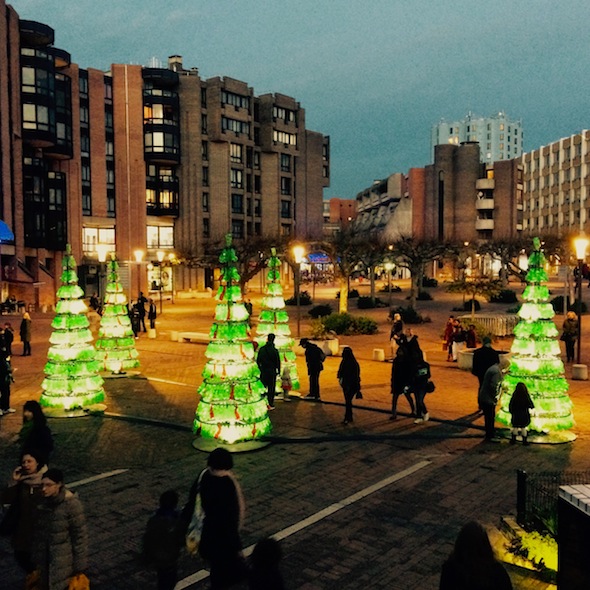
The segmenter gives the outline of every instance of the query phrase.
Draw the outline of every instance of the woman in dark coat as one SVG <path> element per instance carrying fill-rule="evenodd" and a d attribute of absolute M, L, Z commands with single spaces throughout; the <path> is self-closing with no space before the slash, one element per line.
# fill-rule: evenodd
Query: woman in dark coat
<path fill-rule="evenodd" d="M 23 344 L 23 352 L 22 356 L 31 356 L 31 347 L 30 343 L 31 339 L 31 320 L 30 316 L 28 312 L 24 312 L 21 322 L 19 332 L 20 338 Z"/>
<path fill-rule="evenodd" d="M 19 566 L 28 574 L 34 570 L 35 566 L 31 558 L 32 541 L 37 508 L 42 500 L 41 480 L 47 468 L 39 456 L 32 452 L 22 452 L 20 466 L 13 471 L 11 480 L 0 496 L 0 502 L 10 505 L 9 511 L 16 511 L 15 525 L 10 533 L 15 559 Z"/>
<path fill-rule="evenodd" d="M 343 422 L 345 425 L 353 421 L 352 408 L 352 401 L 355 395 L 360 392 L 360 367 L 350 347 L 344 347 L 342 354 L 342 359 L 337 373 L 337 377 L 342 388 L 345 400 L 345 414 Z"/>
<path fill-rule="evenodd" d="M 389 420 L 395 420 L 397 417 L 397 403 L 399 396 L 403 394 L 409 403 L 412 416 L 415 412 L 415 407 L 411 392 L 411 387 L 414 375 L 414 365 L 412 359 L 411 352 L 406 335 L 402 333 L 398 339 L 398 348 L 392 364 L 391 384 L 392 406 L 392 414 Z"/>
<path fill-rule="evenodd" d="M 571 362 L 574 360 L 575 344 L 579 335 L 579 321 L 575 312 L 571 311 L 566 313 L 566 318 L 563 322 L 561 340 L 565 342 L 567 362 Z"/>
<path fill-rule="evenodd" d="M 22 452 L 33 452 L 38 454 L 44 463 L 48 462 L 54 447 L 53 439 L 51 431 L 47 424 L 47 420 L 39 403 L 34 400 L 29 400 L 25 402 L 23 409 L 23 425 L 19 433 L 19 438 Z"/>
<path fill-rule="evenodd" d="M 226 449 L 216 448 L 209 456 L 207 463 L 208 467 L 202 476 L 199 489 L 204 516 L 203 526 L 199 548 L 199 553 L 210 565 L 211 588 L 214 590 L 227 588 L 241 581 L 246 576 L 246 568 L 239 531 L 243 523 L 245 508 L 240 486 L 231 470 L 233 466 L 232 455 Z"/>
<path fill-rule="evenodd" d="M 516 444 L 518 434 L 522 436 L 523 445 L 527 445 L 528 427 L 531 421 L 530 410 L 534 408 L 527 386 L 523 382 L 519 382 L 516 386 L 509 403 L 509 411 L 511 415 L 512 434 L 510 444 Z"/>
<path fill-rule="evenodd" d="M 472 521 L 463 526 L 456 539 L 454 550 L 442 567 L 439 590 L 512 590 L 512 585 L 509 577 L 503 566 L 495 557 L 486 531 L 478 522 Z"/>

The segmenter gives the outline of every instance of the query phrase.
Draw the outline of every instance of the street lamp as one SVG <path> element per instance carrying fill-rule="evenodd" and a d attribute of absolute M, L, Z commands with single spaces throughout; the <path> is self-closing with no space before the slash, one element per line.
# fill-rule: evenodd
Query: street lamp
<path fill-rule="evenodd" d="M 581 330 L 582 308 L 582 281 L 583 265 L 589 241 L 583 230 L 581 231 L 578 237 L 574 239 L 574 246 L 578 263 L 578 275 L 577 279 L 578 283 L 578 295 L 577 299 L 578 325 L 577 354 L 577 364 L 581 364 L 581 346 L 582 334 Z"/>
<path fill-rule="evenodd" d="M 98 287 L 100 302 L 101 307 L 104 303 L 105 291 L 105 279 L 106 275 L 105 268 L 105 263 L 107 259 L 108 253 L 112 247 L 107 244 L 98 244 L 96 248 L 99 264 L 99 283 Z"/>
<path fill-rule="evenodd" d="M 159 264 L 159 306 L 160 314 L 162 314 L 163 308 L 162 291 L 163 287 L 162 278 L 162 267 L 165 255 L 163 251 L 160 250 L 156 253 Z"/>
<path fill-rule="evenodd" d="M 134 252 L 134 256 L 138 266 L 137 273 L 137 296 L 139 299 L 139 294 L 141 291 L 141 265 L 144 255 L 144 251 L 140 249 L 136 249 Z"/>
<path fill-rule="evenodd" d="M 391 311 L 391 287 L 392 271 L 394 267 L 394 265 L 391 261 L 387 261 L 384 265 L 385 268 L 387 272 L 388 280 L 388 306 Z"/>
<path fill-rule="evenodd" d="M 301 263 L 305 254 L 305 249 L 302 245 L 298 245 L 293 247 L 293 255 L 297 266 L 296 270 L 295 283 L 295 289 L 297 312 L 297 337 L 300 338 L 300 324 L 301 320 L 300 299 L 300 290 L 301 268 Z"/>

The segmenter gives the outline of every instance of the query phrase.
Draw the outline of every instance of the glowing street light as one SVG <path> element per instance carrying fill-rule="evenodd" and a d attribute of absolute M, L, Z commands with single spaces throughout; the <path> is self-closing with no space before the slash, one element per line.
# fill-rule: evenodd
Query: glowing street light
<path fill-rule="evenodd" d="M 582 230 L 578 236 L 573 241 L 578 263 L 578 275 L 577 279 L 578 283 L 577 311 L 578 319 L 577 357 L 577 364 L 581 364 L 581 346 L 582 334 L 581 330 L 582 318 L 582 281 L 583 265 L 589 242 L 588 238 Z"/>
<path fill-rule="evenodd" d="M 391 311 L 391 287 L 392 271 L 394 267 L 394 263 L 390 261 L 386 261 L 388 262 L 385 262 L 384 267 L 387 272 L 388 282 L 388 306 Z"/>
<path fill-rule="evenodd" d="M 105 265 L 109 251 L 111 250 L 111 245 L 101 243 L 96 246 L 96 250 L 98 258 L 99 264 L 99 286 L 98 293 L 100 300 L 100 306 L 104 300 L 105 290 L 106 285 L 105 284 Z"/>
<path fill-rule="evenodd" d="M 305 254 L 305 248 L 301 245 L 295 245 L 292 250 L 295 261 L 297 266 L 295 278 L 295 289 L 297 312 L 297 337 L 300 338 L 300 323 L 301 319 L 300 300 L 300 290 L 301 268 L 301 263 Z"/>
<path fill-rule="evenodd" d="M 141 265 L 145 252 L 140 249 L 136 249 L 133 253 L 138 266 L 137 273 L 137 296 L 139 299 L 139 294 L 141 290 L 141 281 L 140 277 L 141 273 Z"/>

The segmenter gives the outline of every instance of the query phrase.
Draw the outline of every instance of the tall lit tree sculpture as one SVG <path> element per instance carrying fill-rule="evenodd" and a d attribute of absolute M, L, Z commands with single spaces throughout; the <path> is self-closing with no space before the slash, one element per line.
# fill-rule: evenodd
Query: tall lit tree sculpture
<path fill-rule="evenodd" d="M 521 320 L 514 328 L 515 337 L 511 349 L 511 360 L 509 370 L 502 383 L 501 408 L 498 415 L 498 420 L 505 425 L 510 425 L 509 402 L 517 382 L 525 382 L 535 406 L 530 427 L 532 431 L 546 434 L 554 431 L 570 429 L 573 425 L 572 403 L 567 393 L 569 387 L 565 377 L 564 365 L 560 357 L 560 348 L 558 338 L 558 330 L 553 320 L 555 313 L 549 299 L 549 290 L 545 284 L 548 278 L 545 268 L 545 258 L 538 238 L 533 238 L 534 249 L 529 258 L 529 264 L 526 276 L 527 285 L 523 294 L 524 301 L 518 313 Z"/>
<path fill-rule="evenodd" d="M 42 383 L 43 392 L 39 404 L 49 409 L 53 415 L 74 415 L 83 413 L 89 407 L 104 401 L 103 379 L 99 374 L 101 363 L 96 360 L 96 352 L 92 342 L 93 338 L 90 330 L 86 304 L 82 299 L 84 292 L 79 286 L 75 260 L 68 245 L 62 263 L 61 286 L 57 292 L 56 315 L 52 323 L 53 332 L 50 338 L 50 347 L 48 351 L 48 361 L 45 366 L 45 378 Z"/>
<path fill-rule="evenodd" d="M 135 340 L 126 304 L 127 299 L 120 281 L 118 269 L 119 265 L 113 256 L 109 263 L 104 303 L 96 345 L 98 359 L 102 360 L 105 369 L 116 374 L 139 366 L 138 354 L 135 345 Z"/>
<path fill-rule="evenodd" d="M 226 245 L 220 256 L 221 270 L 220 284 L 216 297 L 218 301 L 215 312 L 215 320 L 210 331 L 210 340 L 205 353 L 207 361 L 202 372 L 203 381 L 198 390 L 201 398 L 197 407 L 193 428 L 196 434 L 205 439 L 211 439 L 228 444 L 258 439 L 271 431 L 271 424 L 268 416 L 265 389 L 259 378 L 259 370 L 254 359 L 254 346 L 249 334 L 248 313 L 242 299 L 242 294 L 239 284 L 240 277 L 236 268 L 237 257 L 229 234 L 226 238 Z"/>
<path fill-rule="evenodd" d="M 276 249 L 272 247 L 270 259 L 268 261 L 268 271 L 266 277 L 267 281 L 258 323 L 256 340 L 260 346 L 266 342 L 268 334 L 272 333 L 276 335 L 275 345 L 280 354 L 282 371 L 287 366 L 292 383 L 292 390 L 297 391 L 300 386 L 296 363 L 296 356 L 293 350 L 294 343 L 288 322 L 289 318 L 285 305 L 280 278 L 280 261 L 276 254 Z M 277 382 L 277 391 L 280 391 L 281 380 L 279 375 Z"/>

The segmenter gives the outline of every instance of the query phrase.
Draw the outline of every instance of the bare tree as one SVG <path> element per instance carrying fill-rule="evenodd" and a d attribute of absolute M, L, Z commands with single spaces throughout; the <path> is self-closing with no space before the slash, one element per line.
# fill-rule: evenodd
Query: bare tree
<path fill-rule="evenodd" d="M 475 312 L 475 298 L 478 294 L 489 298 L 500 293 L 504 287 L 503 281 L 496 279 L 492 279 L 485 277 L 478 278 L 467 278 L 451 283 L 447 288 L 447 292 L 457 292 L 469 295 L 471 302 L 471 315 L 473 320 Z"/>
<path fill-rule="evenodd" d="M 370 295 L 373 305 L 375 305 L 376 296 L 375 293 L 375 268 L 383 262 L 386 248 L 383 244 L 377 241 L 365 238 L 356 238 L 357 250 L 358 258 L 360 262 L 366 270 L 368 274 L 370 282 Z"/>

